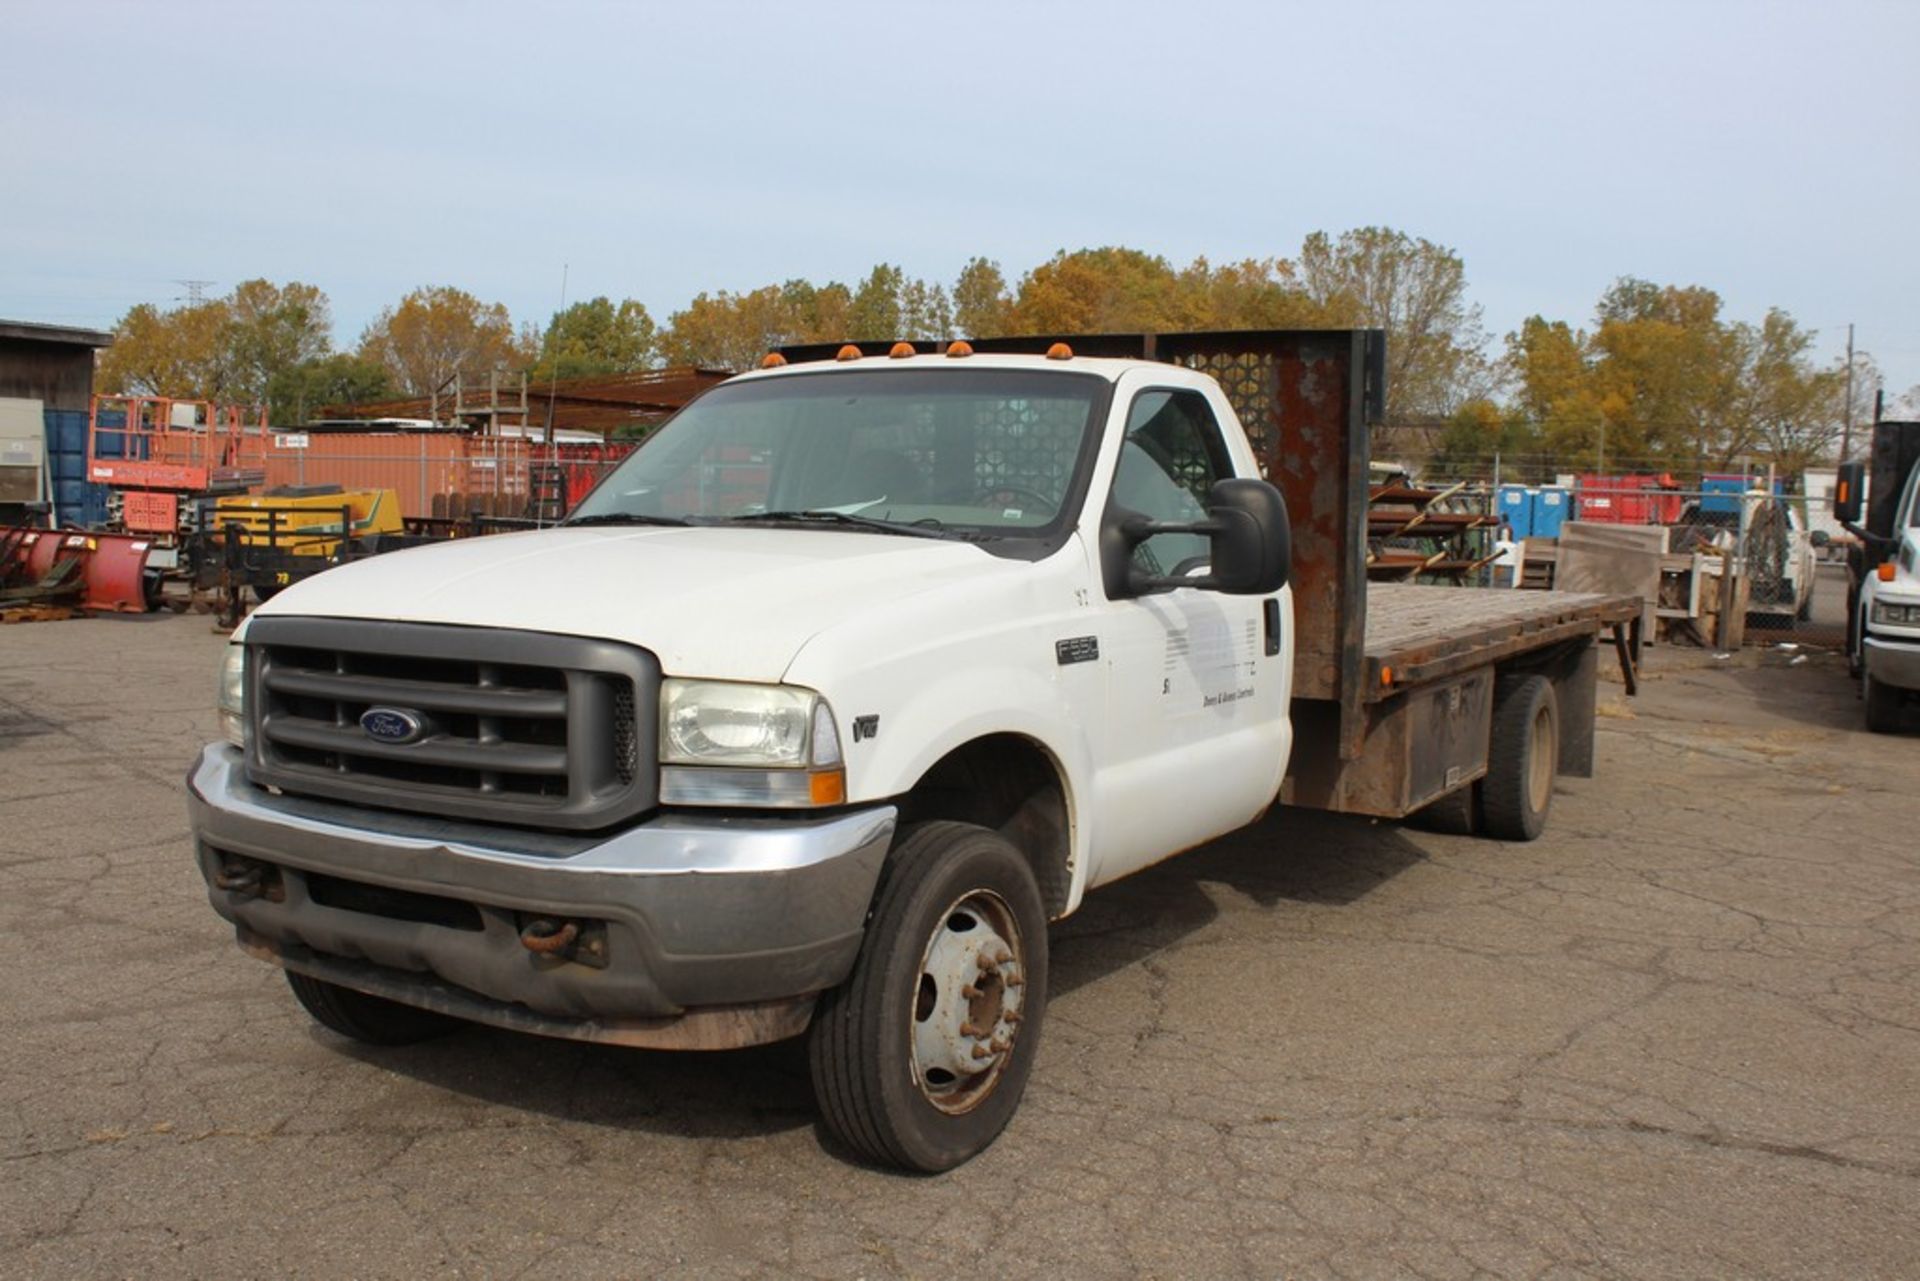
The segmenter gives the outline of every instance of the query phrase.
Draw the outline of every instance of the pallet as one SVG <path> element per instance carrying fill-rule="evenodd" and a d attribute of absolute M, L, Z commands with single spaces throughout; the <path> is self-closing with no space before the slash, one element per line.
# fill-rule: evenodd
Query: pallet
<path fill-rule="evenodd" d="M 0 609 L 0 624 L 8 624 L 45 621 L 60 621 L 80 616 L 81 611 L 73 607 L 42 605 L 30 605 Z"/>

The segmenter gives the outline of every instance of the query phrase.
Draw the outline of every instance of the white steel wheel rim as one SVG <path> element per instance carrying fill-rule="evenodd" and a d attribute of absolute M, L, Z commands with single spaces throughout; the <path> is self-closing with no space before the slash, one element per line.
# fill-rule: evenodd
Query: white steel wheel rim
<path fill-rule="evenodd" d="M 1023 970 L 1020 931 L 1006 900 L 991 891 L 975 890 L 957 898 L 940 916 L 925 947 L 911 997 L 911 1060 L 915 1084 L 929 1105 L 955 1116 L 973 1110 L 992 1093 L 1010 1060 L 1023 1012 L 1026 977 Z"/>
<path fill-rule="evenodd" d="M 1556 749 L 1553 720 L 1549 707 L 1543 704 L 1535 712 L 1531 730 L 1528 769 L 1528 800 L 1531 811 L 1536 814 L 1544 812 L 1549 802 L 1553 780 Z"/>

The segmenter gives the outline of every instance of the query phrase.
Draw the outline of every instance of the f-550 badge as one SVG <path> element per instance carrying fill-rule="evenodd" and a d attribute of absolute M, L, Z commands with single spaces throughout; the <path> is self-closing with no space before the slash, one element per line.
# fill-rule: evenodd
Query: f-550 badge
<path fill-rule="evenodd" d="M 1058 664 L 1062 666 L 1077 663 L 1096 661 L 1099 657 L 1098 636 L 1080 636 L 1056 641 L 1056 656 Z"/>

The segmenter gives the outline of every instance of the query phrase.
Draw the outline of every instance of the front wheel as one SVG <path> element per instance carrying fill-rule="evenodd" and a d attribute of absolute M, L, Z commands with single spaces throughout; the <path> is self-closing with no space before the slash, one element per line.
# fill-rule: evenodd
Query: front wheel
<path fill-rule="evenodd" d="M 870 1161 L 928 1173 L 951 1169 L 987 1148 L 1005 1127 L 1019 1103 L 1038 1047 L 1045 1009 L 1048 959 L 1046 916 L 1032 869 L 1022 854 L 994 832 L 964 823 L 930 822 L 906 828 L 890 853 L 858 957 L 848 981 L 823 997 L 809 1033 L 809 1059 L 814 1091 L 827 1126 L 838 1138 Z"/>
<path fill-rule="evenodd" d="M 404 1045 L 442 1035 L 462 1026 L 462 1021 L 451 1016 L 406 1005 L 288 970 L 285 977 L 296 998 L 314 1019 L 330 1029 L 353 1040 L 376 1045 Z"/>
<path fill-rule="evenodd" d="M 1876 679 L 1870 674 L 1863 675 L 1866 724 L 1871 733 L 1891 733 L 1897 730 L 1902 700 L 1902 691 L 1897 687 L 1889 685 Z"/>

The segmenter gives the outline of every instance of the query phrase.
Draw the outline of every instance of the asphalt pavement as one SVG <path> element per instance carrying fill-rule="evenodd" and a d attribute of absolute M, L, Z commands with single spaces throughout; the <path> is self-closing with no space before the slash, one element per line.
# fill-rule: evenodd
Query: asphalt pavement
<path fill-rule="evenodd" d="M 274 969 L 238 952 L 191 866 L 181 776 L 209 738 L 218 637 L 195 615 L 0 626 L 0 1275 L 12 1277 L 445 1276 L 1914 1277 L 1920 1266 L 1920 731 L 1871 738 L 1838 660 L 1802 652 L 1655 651 L 1641 698 L 1603 688 L 1597 778 L 1561 781 L 1548 835 L 1528 846 L 1435 835 L 1391 824 L 1289 811 L 1091 896 L 1080 915 L 1055 927 L 1053 1005 L 1035 1078 L 1013 1126 L 987 1154 L 943 1177 L 909 1178 L 860 1167 L 820 1130 L 796 1046 L 696 1057 L 553 1042 L 482 1029 L 402 1050 L 357 1048 L 311 1025 Z"/>

